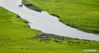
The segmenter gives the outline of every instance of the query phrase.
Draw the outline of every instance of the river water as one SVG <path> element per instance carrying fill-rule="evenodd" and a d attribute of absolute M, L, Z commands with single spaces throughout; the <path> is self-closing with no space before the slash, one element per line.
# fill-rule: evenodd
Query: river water
<path fill-rule="evenodd" d="M 75 28 L 73 28 L 64 24 L 60 22 L 58 18 L 49 14 L 49 13 L 45 11 L 39 12 L 31 10 L 24 6 L 20 7 L 18 6 L 21 4 L 22 0 L 0 0 L 0 6 L 12 12 L 17 14 L 23 19 L 27 20 L 29 23 L 28 23 L 32 29 L 36 29 L 41 31 L 45 33 L 49 33 L 58 35 L 67 37 L 76 38 L 90 40 L 94 40 L 99 41 L 99 35 L 94 34 L 90 33 L 87 33 L 79 30 Z"/>

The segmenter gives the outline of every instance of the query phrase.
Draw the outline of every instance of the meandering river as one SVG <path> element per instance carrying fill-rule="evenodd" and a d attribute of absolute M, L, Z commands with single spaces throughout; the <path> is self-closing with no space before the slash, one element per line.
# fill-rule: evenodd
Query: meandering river
<path fill-rule="evenodd" d="M 54 16 L 52 16 L 48 13 L 44 11 L 40 12 L 37 12 L 29 9 L 23 5 L 22 7 L 19 7 L 20 3 L 21 5 L 22 0 L 0 0 L 0 6 L 12 12 L 17 14 L 23 19 L 27 20 L 29 23 L 28 23 L 32 29 L 36 29 L 41 31 L 45 33 L 49 33 L 58 35 L 67 37 L 76 38 L 82 39 L 93 40 L 99 41 L 99 35 L 94 34 L 90 33 L 87 33 L 79 30 L 66 25 L 60 22 L 58 18 Z"/>

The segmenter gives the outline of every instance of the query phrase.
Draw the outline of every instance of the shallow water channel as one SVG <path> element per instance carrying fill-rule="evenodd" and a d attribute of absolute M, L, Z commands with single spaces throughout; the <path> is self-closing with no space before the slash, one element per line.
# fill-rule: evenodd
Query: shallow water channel
<path fill-rule="evenodd" d="M 0 6 L 1 6 L 8 10 L 17 14 L 23 19 L 24 19 L 30 23 L 28 23 L 32 29 L 36 29 L 41 31 L 45 33 L 49 33 L 58 35 L 67 37 L 76 38 L 82 39 L 93 40 L 99 41 L 99 35 L 94 34 L 90 33 L 87 33 L 79 30 L 75 28 L 73 28 L 62 23 L 61 23 L 57 17 L 53 16 L 46 12 L 45 11 L 39 12 L 31 10 L 24 6 L 20 7 L 18 6 L 21 4 L 22 0 L 0 0 Z"/>

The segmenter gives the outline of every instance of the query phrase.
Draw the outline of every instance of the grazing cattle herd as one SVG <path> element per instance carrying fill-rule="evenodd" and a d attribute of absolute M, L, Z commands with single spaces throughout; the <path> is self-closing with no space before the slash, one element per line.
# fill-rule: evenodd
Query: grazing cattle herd
<path fill-rule="evenodd" d="M 92 41 L 88 40 L 81 40 L 77 38 L 73 38 L 60 36 L 53 34 L 41 33 L 39 34 L 38 34 L 32 38 L 34 39 L 42 42 L 43 40 L 45 43 L 49 43 L 51 41 L 61 44 L 64 42 L 68 43 L 69 45 L 74 44 L 86 44 Z"/>

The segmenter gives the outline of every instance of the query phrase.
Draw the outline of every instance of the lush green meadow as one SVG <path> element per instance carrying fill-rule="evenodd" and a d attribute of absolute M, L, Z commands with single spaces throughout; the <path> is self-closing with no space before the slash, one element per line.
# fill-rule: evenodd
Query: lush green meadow
<path fill-rule="evenodd" d="M 0 53 L 87 53 L 89 52 L 85 52 L 82 50 L 89 49 L 96 49 L 97 51 L 93 53 L 99 53 L 99 42 L 97 41 L 80 40 L 78 39 L 66 38 L 63 40 L 61 40 L 56 37 L 57 38 L 53 37 L 55 38 L 49 38 L 52 40 L 46 41 L 46 38 L 39 38 L 35 39 L 33 38 L 37 36 L 35 35 L 39 35 L 41 32 L 37 30 L 31 29 L 30 29 L 28 25 L 25 21 L 21 19 L 15 14 L 1 7 L 0 8 Z M 95 12 L 94 11 L 94 15 L 92 11 L 92 15 L 88 15 L 88 16 L 88 17 L 91 16 L 93 17 L 89 18 L 86 17 L 87 16 L 85 13 L 86 16 L 83 16 L 83 14 L 81 17 L 84 17 L 84 18 L 81 18 L 80 20 L 80 17 L 80 15 L 78 15 L 80 10 L 79 8 L 77 11 L 79 11 L 75 13 L 75 11 L 71 11 L 69 12 L 69 7 L 67 11 L 63 11 L 62 9 L 64 8 L 60 8 L 60 10 L 61 11 L 56 11 L 59 10 L 59 8 L 57 6 L 51 5 L 44 5 L 47 4 L 51 3 L 57 5 L 57 3 L 54 3 L 52 2 L 56 0 L 48 0 L 48 2 L 45 0 L 27 0 L 33 2 L 35 3 L 33 4 L 35 4 L 41 8 L 51 13 L 51 14 L 55 14 L 59 15 L 61 20 L 65 22 L 64 23 L 76 23 L 76 24 L 78 23 L 79 24 L 84 23 L 84 22 L 77 22 L 82 20 L 81 19 L 83 20 L 81 21 L 84 21 L 83 19 L 87 19 L 85 22 L 88 22 L 91 26 L 92 24 L 94 23 L 95 27 L 97 25 L 97 28 L 93 27 L 92 29 L 96 30 L 98 30 L 99 29 L 98 27 L 99 27 L 97 23 L 98 23 L 98 19 L 97 20 L 96 22 L 96 18 L 98 18 L 98 16 L 99 15 Z M 58 3 L 61 4 L 63 3 L 59 3 L 62 2 L 64 3 L 67 1 L 71 3 L 69 4 L 68 5 L 72 4 L 70 5 L 73 5 L 73 3 L 68 0 L 58 0 L 61 1 Z M 81 8 L 82 11 L 80 12 L 83 12 L 85 10 Z M 87 27 L 84 27 L 87 25 L 85 24 L 85 26 L 82 26 L 81 27 L 89 28 Z M 43 5 L 47 7 L 45 9 L 43 6 Z M 53 9 L 54 9 L 56 8 L 58 9 L 54 11 Z M 93 19 L 89 21 L 86 21 L 88 20 L 90 20 L 88 19 Z M 49 9 L 47 6 L 50 6 Z M 72 7 L 70 10 L 73 10 Z M 50 8 L 51 6 L 52 8 L 51 10 Z M 68 12 L 65 14 L 63 13 Z M 71 1 L 75 2 L 73 0 Z M 63 5 L 61 6 L 60 7 L 64 6 Z M 65 6 L 64 9 L 66 9 Z M 76 17 L 79 17 L 79 20 L 78 18 Z M 91 27 L 92 26 L 89 27 L 91 29 Z M 67 6 L 70 7 L 72 6 Z M 76 10 L 75 8 L 73 9 Z M 74 21 L 76 22 L 71 22 Z M 77 25 L 74 24 L 75 26 Z M 66 1 L 64 2 L 62 1 Z M 67 4 L 63 4 L 65 5 Z M 94 3 L 93 5 L 95 5 Z M 86 9 L 85 11 L 87 11 Z M 63 18 L 62 16 L 63 14 Z M 92 22 L 90 21 L 94 21 Z M 78 26 L 79 26 L 78 24 L 77 27 Z M 90 8 L 89 9 L 90 11 Z M 74 15 L 76 16 L 73 16 Z"/>
<path fill-rule="evenodd" d="M 55 14 L 59 16 L 60 16 L 60 21 L 61 21 L 66 24 L 73 27 L 77 28 L 84 31 L 91 32 L 99 34 L 99 0 L 22 0 L 27 2 L 24 3 L 29 3 L 33 4 L 41 9 L 42 9 L 50 13 L 51 14 Z"/>
<path fill-rule="evenodd" d="M 80 53 L 84 53 L 84 51 L 82 50 L 87 49 L 95 49 L 98 51 L 95 53 L 98 53 L 99 51 L 98 52 L 99 48 L 99 42 L 95 41 L 81 40 L 76 39 L 66 38 L 62 41 L 59 39 L 55 38 L 53 39 L 52 37 L 50 41 L 46 43 L 46 39 L 38 38 L 41 39 L 41 40 L 34 39 L 35 36 L 40 33 L 39 31 L 31 29 L 29 27 L 26 23 L 15 14 L 11 12 L 8 12 L 10 11 L 3 9 L 5 8 L 0 7 L 0 53 L 78 53 L 76 52 Z M 69 43 L 69 42 L 73 42 L 74 43 Z M 58 42 L 59 41 L 61 42 Z"/>

